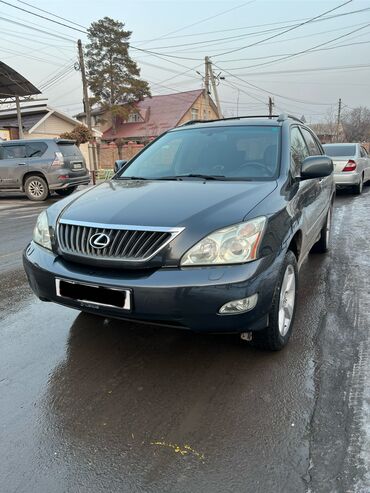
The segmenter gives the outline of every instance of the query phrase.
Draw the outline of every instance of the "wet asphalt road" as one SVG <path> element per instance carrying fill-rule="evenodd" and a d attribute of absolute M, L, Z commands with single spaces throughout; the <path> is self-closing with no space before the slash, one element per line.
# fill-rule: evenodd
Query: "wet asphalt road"
<path fill-rule="evenodd" d="M 229 336 L 203 336 L 186 332 L 103 319 L 37 300 L 29 289 L 22 268 L 20 254 L 30 237 L 36 216 L 45 205 L 35 205 L 17 196 L 0 196 L 0 493 L 119 492 L 189 493 L 300 492 L 370 492 L 369 468 L 369 379 L 370 265 L 369 249 L 370 225 L 370 188 L 360 197 L 340 193 L 336 201 L 332 251 L 325 256 L 311 255 L 301 268 L 299 303 L 293 336 L 288 347 L 279 353 L 259 352 Z"/>

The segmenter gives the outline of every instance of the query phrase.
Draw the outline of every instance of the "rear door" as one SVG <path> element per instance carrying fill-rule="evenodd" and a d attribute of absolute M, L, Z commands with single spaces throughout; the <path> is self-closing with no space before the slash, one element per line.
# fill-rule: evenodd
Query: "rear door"
<path fill-rule="evenodd" d="M 54 154 L 50 152 L 47 152 L 48 148 L 47 143 L 40 141 L 30 141 L 26 143 L 26 149 L 28 160 L 28 167 L 30 171 L 40 171 L 46 173 L 51 165 L 54 158 Z"/>
<path fill-rule="evenodd" d="M 27 171 L 28 167 L 26 148 L 25 144 L 17 144 L 8 143 L 0 145 L 0 188 L 17 188 L 21 187 L 23 175 Z"/>
<path fill-rule="evenodd" d="M 71 170 L 72 173 L 71 176 L 76 176 L 76 177 L 85 175 L 87 171 L 85 161 L 83 156 L 78 146 L 70 141 L 57 141 L 58 151 L 62 154 L 64 161 L 64 168 Z"/>

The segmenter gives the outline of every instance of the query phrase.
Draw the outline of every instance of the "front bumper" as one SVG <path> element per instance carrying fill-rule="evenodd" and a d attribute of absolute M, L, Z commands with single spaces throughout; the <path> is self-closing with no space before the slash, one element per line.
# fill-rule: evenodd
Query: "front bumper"
<path fill-rule="evenodd" d="M 224 332 L 238 333 L 266 328 L 278 274 L 283 258 L 283 254 L 273 258 L 269 257 L 243 265 L 194 268 L 163 268 L 155 270 L 128 271 L 117 269 L 96 268 L 69 262 L 51 252 L 31 242 L 25 250 L 23 256 L 24 266 L 32 289 L 39 298 L 103 316 L 169 325 L 201 332 Z M 109 287 L 128 288 L 132 290 L 133 308 L 131 312 L 116 308 L 83 306 L 79 302 L 58 297 L 56 293 L 55 277 Z M 254 309 L 243 314 L 223 315 L 218 314 L 220 307 L 229 301 L 250 296 L 258 292 L 258 302 Z"/>
<path fill-rule="evenodd" d="M 357 172 L 342 172 L 340 173 L 335 173 L 334 176 L 334 181 L 337 186 L 347 186 L 358 185 L 360 182 L 361 177 L 359 173 Z"/>

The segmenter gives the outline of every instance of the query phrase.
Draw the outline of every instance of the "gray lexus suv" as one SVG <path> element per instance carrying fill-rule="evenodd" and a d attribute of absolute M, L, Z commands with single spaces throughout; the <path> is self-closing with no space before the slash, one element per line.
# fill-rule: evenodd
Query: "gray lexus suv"
<path fill-rule="evenodd" d="M 90 180 L 85 161 L 81 152 L 73 140 L 61 139 L 43 139 L 41 140 L 17 140 L 0 142 L 0 191 L 16 191 L 25 192 L 28 198 L 34 201 L 42 201 L 47 199 L 52 190 L 62 196 L 70 195 L 79 185 L 88 184 Z"/>

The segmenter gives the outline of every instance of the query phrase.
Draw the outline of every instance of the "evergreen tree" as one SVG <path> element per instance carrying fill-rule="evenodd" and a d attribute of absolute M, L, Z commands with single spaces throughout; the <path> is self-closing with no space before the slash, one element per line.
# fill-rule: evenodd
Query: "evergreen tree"
<path fill-rule="evenodd" d="M 140 78 L 140 70 L 135 61 L 129 56 L 129 42 L 132 32 L 124 29 L 125 25 L 121 22 L 108 17 L 104 18 L 92 23 L 88 30 L 88 36 L 89 42 L 86 47 L 86 62 L 89 87 L 93 95 L 91 102 L 111 112 L 113 129 L 117 115 L 126 118 L 133 108 L 135 102 L 141 101 L 146 96 L 151 96 L 148 83 Z"/>

